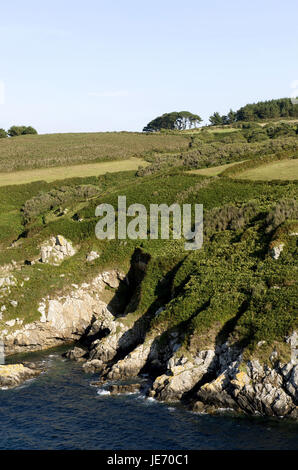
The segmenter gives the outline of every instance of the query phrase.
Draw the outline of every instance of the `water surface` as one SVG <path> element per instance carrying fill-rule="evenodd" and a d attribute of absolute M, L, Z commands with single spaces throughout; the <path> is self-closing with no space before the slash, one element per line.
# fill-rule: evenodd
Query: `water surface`
<path fill-rule="evenodd" d="M 127 395 L 108 395 L 104 390 L 90 385 L 97 377 L 83 372 L 80 364 L 63 359 L 59 350 L 51 353 L 39 353 L 25 359 L 43 360 L 47 370 L 42 375 L 17 388 L 8 390 L 0 390 L 0 449 L 96 449 L 100 450 L 141 449 L 185 450 L 242 449 L 298 449 L 298 424 L 282 419 L 254 418 L 223 415 L 200 415 L 192 413 L 182 407 L 159 403 L 154 400 L 143 397 L 140 393 Z"/>

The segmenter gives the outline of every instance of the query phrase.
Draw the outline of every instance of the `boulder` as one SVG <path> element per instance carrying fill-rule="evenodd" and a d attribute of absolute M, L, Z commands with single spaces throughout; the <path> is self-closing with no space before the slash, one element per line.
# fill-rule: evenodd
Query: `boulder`
<path fill-rule="evenodd" d="M 46 242 L 41 246 L 41 250 L 40 261 L 43 263 L 48 263 L 54 265 L 59 265 L 65 258 L 73 256 L 76 252 L 76 251 L 71 242 L 67 241 L 63 236 L 59 235 L 52 238 Z"/>
<path fill-rule="evenodd" d="M 100 255 L 95 251 L 91 251 L 91 252 L 87 254 L 86 258 L 87 262 L 91 262 L 100 257 Z"/>

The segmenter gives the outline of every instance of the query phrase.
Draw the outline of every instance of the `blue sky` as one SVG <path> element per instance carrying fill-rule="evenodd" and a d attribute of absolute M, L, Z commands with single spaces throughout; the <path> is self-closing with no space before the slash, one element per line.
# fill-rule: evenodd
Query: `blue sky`
<path fill-rule="evenodd" d="M 145 1 L 127 0 L 101 1 L 53 0 L 49 2 L 15 0 L 1 4 L 0 30 L 1 55 L 0 68 L 0 127 L 8 128 L 12 124 L 32 124 L 40 133 L 63 132 L 129 130 L 141 130 L 146 123 L 158 115 L 175 110 L 187 110 L 199 114 L 206 120 L 215 110 L 225 114 L 231 108 L 236 109 L 249 102 L 288 96 L 293 92 L 290 85 L 298 79 L 298 4 L 296 0 L 255 0 L 197 1 L 157 0 Z"/>

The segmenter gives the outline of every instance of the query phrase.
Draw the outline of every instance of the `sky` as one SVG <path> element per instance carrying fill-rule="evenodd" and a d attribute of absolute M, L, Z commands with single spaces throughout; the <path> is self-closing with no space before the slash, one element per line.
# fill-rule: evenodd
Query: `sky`
<path fill-rule="evenodd" d="M 93 0 L 44 0 L 14 0 L 14 3 L 1 1 L 0 32 L 0 126 L 6 129 L 12 125 L 32 125 L 41 133 L 65 132 L 140 131 L 150 120 L 166 112 L 187 110 L 200 115 L 207 124 L 208 118 L 215 111 L 226 114 L 231 108 L 235 110 L 249 102 L 291 96 L 298 90 L 298 0 L 229 0 L 223 1 L 179 0 L 115 0 L 111 1 Z"/>

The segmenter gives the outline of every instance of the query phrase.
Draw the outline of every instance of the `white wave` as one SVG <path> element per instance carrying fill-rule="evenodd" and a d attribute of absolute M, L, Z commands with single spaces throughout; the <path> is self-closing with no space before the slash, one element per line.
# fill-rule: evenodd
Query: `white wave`
<path fill-rule="evenodd" d="M 110 395 L 110 391 L 103 389 L 98 389 L 97 392 L 97 394 L 101 396 Z"/>

